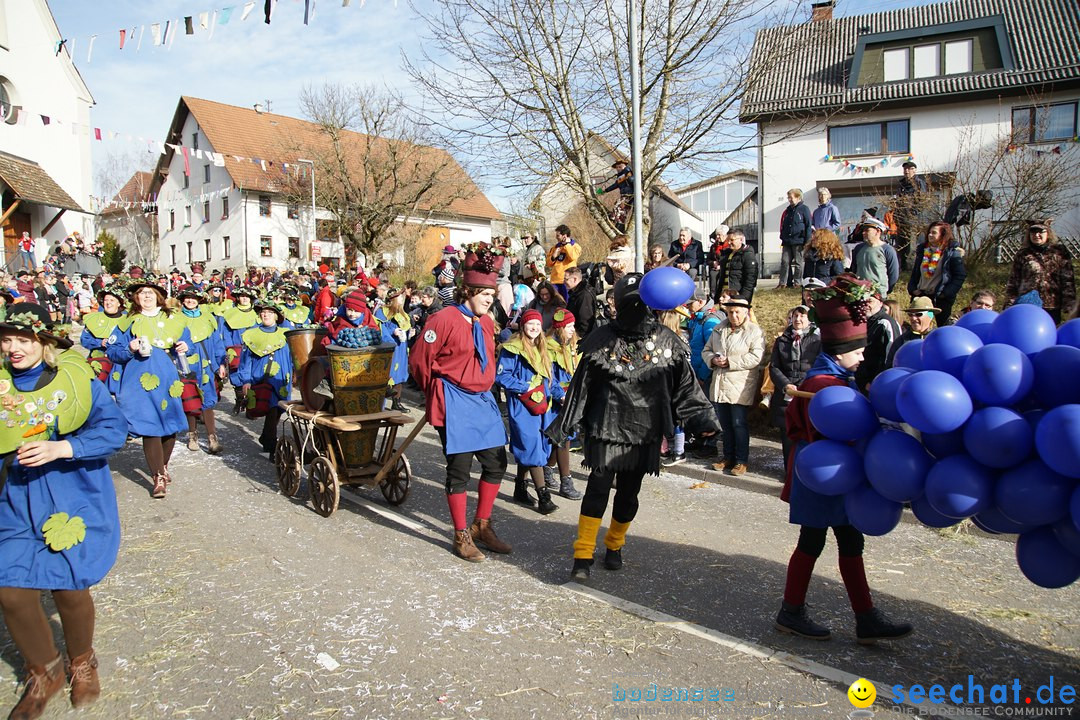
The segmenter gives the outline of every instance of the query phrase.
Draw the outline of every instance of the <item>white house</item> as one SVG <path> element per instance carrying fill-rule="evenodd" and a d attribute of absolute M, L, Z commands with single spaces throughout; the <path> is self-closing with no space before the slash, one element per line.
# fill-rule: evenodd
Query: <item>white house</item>
<path fill-rule="evenodd" d="M 775 266 L 780 255 L 779 224 L 789 188 L 801 188 L 810 209 L 816 206 L 815 187 L 828 186 L 841 212 L 845 234 L 864 208 L 888 205 L 905 161 L 912 160 L 943 194 L 939 203 L 943 208 L 952 192 L 971 192 L 985 188 L 950 188 L 958 154 L 973 143 L 992 143 L 1015 133 L 1016 152 L 1075 153 L 1080 92 L 1080 11 L 1075 0 L 962 0 L 851 17 L 832 18 L 832 0 L 815 3 L 812 20 L 799 27 L 769 28 L 758 33 L 750 63 L 771 65 L 747 89 L 741 109 L 741 122 L 756 123 L 759 135 L 760 214 L 765 262 Z M 1079 216 L 1060 217 L 1054 227 L 1080 229 Z M 989 188 L 1006 194 L 1010 187 Z"/>
<path fill-rule="evenodd" d="M 696 182 L 675 190 L 676 195 L 697 214 L 701 217 L 701 222 L 692 227 L 697 238 L 704 241 L 707 249 L 709 235 L 721 224 L 727 224 L 733 213 L 753 192 L 757 187 L 757 172 L 746 169 L 740 169 Z M 756 250 L 756 226 L 753 233 L 746 236 Z"/>
<path fill-rule="evenodd" d="M 27 231 L 35 238 L 45 238 L 34 247 L 39 261 L 56 244 L 75 230 L 91 237 L 94 218 L 87 213 L 92 187 L 89 130 L 89 109 L 95 102 L 65 47 L 56 50 L 62 36 L 45 0 L 20 0 L 16 2 L 0 2 L 0 182 L 4 239 L 4 264 L 11 268 L 17 240 Z"/>
<path fill-rule="evenodd" d="M 344 265 L 347 252 L 339 238 L 316 237 L 310 203 L 290 204 L 285 195 L 285 173 L 311 173 L 294 148 L 306 141 L 317 146 L 320 130 L 315 124 L 296 118 L 189 97 L 180 97 L 151 185 L 151 197 L 157 205 L 159 242 L 158 268 L 164 270 L 201 263 L 206 269 L 260 267 L 295 268 L 324 262 L 332 267 Z M 450 203 L 448 211 L 397 220 L 424 224 L 415 262 L 433 266 L 443 245 L 491 240 L 491 223 L 502 216 L 462 170 L 464 192 Z M 405 248 L 398 246 L 388 253 L 398 265 L 405 266 Z M 315 220 L 330 219 L 330 212 L 318 207 Z M 433 148 L 424 149 L 443 160 L 444 151 Z M 365 136 L 347 131 L 343 134 L 360 142 Z M 461 171 L 451 158 L 448 167 Z"/>

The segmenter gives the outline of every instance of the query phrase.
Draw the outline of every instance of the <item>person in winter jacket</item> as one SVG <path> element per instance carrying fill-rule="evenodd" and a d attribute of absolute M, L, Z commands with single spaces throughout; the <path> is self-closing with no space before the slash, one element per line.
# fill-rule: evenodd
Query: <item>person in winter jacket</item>
<path fill-rule="evenodd" d="M 550 268 L 550 275 L 549 280 L 564 301 L 568 298 L 568 291 L 563 281 L 565 270 L 571 267 L 577 266 L 582 250 L 582 246 L 573 239 L 571 230 L 567 225 L 563 224 L 557 227 L 555 231 L 556 242 L 547 252 L 547 263 Z"/>
<path fill-rule="evenodd" d="M 747 244 L 745 235 L 742 231 L 736 230 L 729 234 L 729 242 L 731 250 L 722 273 L 727 283 L 724 287 L 734 289 L 737 293 L 737 297 L 746 300 L 749 304 L 752 300 L 758 279 L 759 266 L 757 256 L 753 249 Z"/>
<path fill-rule="evenodd" d="M 1071 256 L 1066 248 L 1058 242 L 1049 221 L 1030 221 L 1026 242 L 1014 258 L 1005 291 L 1005 307 L 1014 304 L 1019 296 L 1036 291 L 1045 310 L 1058 322 L 1071 311 L 1076 303 L 1076 288 Z"/>
<path fill-rule="evenodd" d="M 826 285 L 835 277 L 844 272 L 843 255 L 843 250 L 838 237 L 831 229 L 815 229 L 804 254 L 804 267 L 802 279 L 811 278 L 816 278 Z"/>
<path fill-rule="evenodd" d="M 818 206 L 812 213 L 812 226 L 815 231 L 825 229 L 837 234 L 841 225 L 841 217 L 838 209 L 831 201 L 831 192 L 828 188 L 822 187 L 817 190 Z"/>
<path fill-rule="evenodd" d="M 692 231 L 687 226 L 680 229 L 678 238 L 671 243 L 666 257 L 675 258 L 671 265 L 686 272 L 692 279 L 696 280 L 700 269 L 704 264 L 704 253 L 701 242 L 693 238 Z"/>
<path fill-rule="evenodd" d="M 950 324 L 952 308 L 967 276 L 964 260 L 964 250 L 952 236 L 951 226 L 942 221 L 930 223 L 926 233 L 926 241 L 917 246 L 908 286 L 908 292 L 913 297 L 925 296 L 931 298 L 940 311 L 937 318 L 939 327 Z"/>
<path fill-rule="evenodd" d="M 874 378 L 888 368 L 894 344 L 901 335 L 900 325 L 884 304 L 880 291 L 875 291 L 867 301 L 867 344 L 864 352 L 864 356 L 855 373 L 856 387 L 866 395 Z"/>
<path fill-rule="evenodd" d="M 803 195 L 801 189 L 793 188 L 787 192 L 788 207 L 781 214 L 780 235 L 782 250 L 779 282 L 777 288 L 785 287 L 793 288 L 796 280 L 802 276 L 802 264 L 803 248 L 810 239 L 813 228 L 811 212 L 802 201 Z"/>
<path fill-rule="evenodd" d="M 775 389 L 771 396 L 769 408 L 771 423 L 781 431 L 783 457 L 785 470 L 790 457 L 791 443 L 786 431 L 785 411 L 792 398 L 788 391 L 797 389 L 814 363 L 821 348 L 821 339 L 817 326 L 809 320 L 809 307 L 799 304 L 788 313 L 789 324 L 782 334 L 775 340 L 771 353 L 769 367 L 770 378 Z"/>

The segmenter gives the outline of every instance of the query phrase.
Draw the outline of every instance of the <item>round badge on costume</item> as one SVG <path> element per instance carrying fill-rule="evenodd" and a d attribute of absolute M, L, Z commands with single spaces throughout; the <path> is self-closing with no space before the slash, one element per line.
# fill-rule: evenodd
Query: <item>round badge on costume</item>
<path fill-rule="evenodd" d="M 433 343 L 436 339 L 436 332 L 432 329 L 428 329 L 424 334 L 424 340 L 428 343 Z"/>

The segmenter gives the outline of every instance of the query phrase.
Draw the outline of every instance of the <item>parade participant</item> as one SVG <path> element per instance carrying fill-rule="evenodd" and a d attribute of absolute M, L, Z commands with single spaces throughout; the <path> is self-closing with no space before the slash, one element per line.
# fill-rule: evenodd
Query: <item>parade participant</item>
<path fill-rule="evenodd" d="M 550 442 L 543 432 L 555 417 L 554 402 L 562 398 L 565 391 L 552 378 L 552 363 L 542 325 L 542 318 L 537 310 L 527 310 L 519 319 L 519 329 L 500 348 L 495 381 L 506 391 L 507 411 L 510 429 L 510 446 L 517 465 L 514 499 L 532 507 L 534 503 L 527 490 L 527 479 L 531 479 L 539 499 L 538 511 L 543 514 L 549 514 L 557 509 L 545 484 L 542 468 L 548 463 L 552 447 Z"/>
<path fill-rule="evenodd" d="M 124 287 L 118 283 L 98 291 L 97 296 L 101 310 L 87 315 L 83 320 L 84 328 L 80 338 L 80 345 L 89 352 L 89 360 L 100 380 L 104 375 L 104 381 L 110 393 L 115 395 L 118 390 L 121 373 L 121 368 L 112 369 L 112 363 L 107 359 L 105 346 L 118 327 L 125 326 L 130 319 L 123 311 L 123 303 L 125 299 Z"/>
<path fill-rule="evenodd" d="M 225 310 L 233 305 L 232 301 L 227 297 L 227 290 L 225 284 L 218 280 L 214 280 L 207 288 L 208 297 L 206 303 L 201 306 L 203 311 L 216 317 L 220 317 Z"/>
<path fill-rule="evenodd" d="M 216 432 L 216 422 L 214 409 L 219 399 L 215 375 L 224 380 L 229 375 L 225 360 L 226 353 L 216 317 L 202 310 L 207 297 L 192 285 L 180 287 L 177 294 L 193 345 L 186 361 L 198 384 L 202 400 L 200 413 L 187 413 L 188 429 L 187 448 L 192 451 L 199 451 L 197 423 L 200 417 L 206 427 L 210 454 L 217 455 L 224 449 Z"/>
<path fill-rule="evenodd" d="M 564 396 L 580 359 L 578 348 L 580 339 L 576 331 L 577 324 L 575 316 L 567 310 L 557 310 L 554 316 L 551 328 L 548 333 L 548 351 L 553 361 L 553 379 L 560 387 Z M 560 445 L 553 446 L 550 459 L 544 468 L 545 486 L 550 490 L 569 500 L 580 500 L 584 494 L 574 487 L 570 466 L 570 444 L 581 445 L 575 436 Z"/>
<path fill-rule="evenodd" d="M 580 348 L 582 355 L 559 416 L 546 433 L 555 445 L 562 445 L 572 434 L 581 433 L 584 453 L 583 464 L 590 472 L 579 518 L 572 577 L 577 580 L 589 579 L 597 537 L 614 479 L 617 483 L 610 526 L 604 540 L 607 551 L 603 566 L 613 571 L 622 567 L 622 549 L 629 526 L 636 515 L 641 482 L 646 472 L 659 475 L 661 439 L 673 433 L 676 422 L 691 432 L 708 435 L 719 429 L 713 408 L 699 387 L 680 338 L 659 324 L 638 293 L 642 274 L 632 273 L 623 277 L 615 286 L 615 321 L 595 330 Z"/>
<path fill-rule="evenodd" d="M 241 337 L 244 331 L 259 324 L 257 313 L 253 310 L 253 305 L 259 294 L 251 288 L 237 287 L 232 292 L 234 305 L 223 310 L 220 314 L 218 322 L 219 332 L 226 351 L 226 357 L 230 383 L 233 387 L 238 411 L 244 399 L 239 390 L 242 384 L 236 375 L 239 365 L 239 360 L 242 348 Z"/>
<path fill-rule="evenodd" d="M 309 308 L 299 303 L 300 290 L 295 284 L 284 284 L 279 289 L 279 294 L 282 300 L 282 308 L 285 320 L 282 325 L 289 330 L 308 324 L 311 313 Z"/>
<path fill-rule="evenodd" d="M 26 720 L 41 717 L 50 698 L 63 690 L 65 683 L 64 663 L 54 641 L 54 633 L 41 604 L 41 591 L 50 591 L 60 617 L 71 677 L 71 704 L 77 708 L 92 704 L 101 694 L 93 645 L 95 610 L 90 588 L 102 580 L 113 566 L 120 543 L 120 520 L 108 458 L 125 443 L 126 422 L 104 386 L 95 380 L 80 354 L 65 351 L 72 343 L 50 332 L 48 312 L 34 303 L 19 304 L 0 326 L 0 352 L 4 357 L 0 378 L 6 424 L 0 432 L 0 451 L 5 459 L 0 481 L 0 606 L 11 637 L 25 663 L 28 675 L 23 696 L 8 717 Z"/>
<path fill-rule="evenodd" d="M 436 313 L 427 319 L 422 337 L 413 347 L 409 365 L 410 373 L 425 394 L 427 420 L 438 431 L 447 463 L 446 494 L 454 529 L 454 553 L 465 560 L 479 562 L 485 558 L 474 543 L 474 539 L 496 553 L 510 553 L 512 547 L 498 538 L 491 523 L 490 516 L 507 464 L 506 437 L 500 411 L 491 391 L 496 373 L 494 326 L 489 311 L 495 299 L 498 269 L 504 258 L 493 254 L 485 245 L 480 244 L 469 251 L 463 264 L 462 285 L 458 293 L 459 303 Z M 466 488 L 474 455 L 481 465 L 476 514 L 471 526 L 466 526 L 467 508 Z"/>
<path fill-rule="evenodd" d="M 292 390 L 293 365 L 292 358 L 285 336 L 285 330 L 280 325 L 284 319 L 283 309 L 267 300 L 259 300 L 254 307 L 259 319 L 259 325 L 244 331 L 241 336 L 242 350 L 236 377 L 242 383 L 241 392 L 247 400 L 248 417 L 257 417 L 261 414 L 265 419 L 259 441 L 263 452 L 269 453 L 272 460 L 277 438 L 277 427 L 281 412 L 278 402 L 289 398 Z M 259 384 L 263 393 L 252 389 Z"/>
<path fill-rule="evenodd" d="M 405 298 L 402 290 L 397 288 L 388 290 L 385 303 L 376 310 L 374 314 L 382 333 L 382 342 L 394 345 L 394 353 L 392 358 L 388 392 L 388 397 L 392 398 L 391 409 L 400 412 L 406 412 L 406 408 L 401 404 L 402 388 L 409 378 L 408 361 L 408 340 L 412 326 L 408 315 L 404 309 Z"/>
<path fill-rule="evenodd" d="M 187 354 L 191 346 L 190 335 L 182 315 L 174 314 L 167 306 L 163 287 L 144 279 L 130 285 L 126 289 L 131 300 L 127 328 L 117 328 L 105 351 L 112 362 L 123 367 L 116 398 L 128 422 L 128 434 L 142 437 L 144 455 L 153 480 L 152 498 L 164 498 L 171 479 L 167 468 L 178 433 L 188 428 L 180 396 L 183 387 L 173 358 Z"/>
<path fill-rule="evenodd" d="M 379 326 L 370 311 L 366 295 L 359 291 L 352 291 L 344 297 L 342 302 L 332 320 L 324 324 L 329 333 L 322 341 L 323 346 L 335 343 L 339 333 L 346 327 L 361 327 L 378 328 Z"/>
<path fill-rule="evenodd" d="M 328 273 L 318 280 L 319 289 L 316 294 L 313 306 L 313 320 L 317 323 L 325 323 L 331 321 L 340 304 L 335 293 L 336 284 L 334 276 Z"/>
<path fill-rule="evenodd" d="M 911 624 L 891 622 L 873 605 L 863 563 L 864 535 L 851 525 L 844 508 L 844 497 L 822 495 L 803 485 L 794 469 L 799 452 L 808 444 L 823 438 L 810 421 L 809 398 L 797 395 L 786 409 L 787 433 L 794 446 L 781 498 L 790 503 L 789 522 L 800 526 L 799 540 L 788 564 L 784 597 L 774 625 L 779 631 L 816 640 L 827 640 L 832 636 L 828 629 L 814 622 L 807 613 L 805 599 L 815 564 L 825 546 L 828 529 L 832 528 L 839 550 L 839 568 L 856 620 L 856 635 L 860 644 L 871 644 L 877 640 L 902 638 L 912 632 Z M 854 386 L 854 372 L 862 359 L 866 340 L 866 304 L 874 289 L 872 283 L 844 273 L 826 288 L 815 292 L 815 310 L 821 336 L 822 350 L 798 390 L 812 394 L 829 386 Z"/>

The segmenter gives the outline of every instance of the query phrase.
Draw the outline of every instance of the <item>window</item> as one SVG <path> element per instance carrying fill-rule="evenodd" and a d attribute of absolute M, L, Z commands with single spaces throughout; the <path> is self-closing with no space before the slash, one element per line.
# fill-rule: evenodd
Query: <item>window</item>
<path fill-rule="evenodd" d="M 224 220 L 229 218 L 229 200 L 227 196 L 222 198 L 222 219 Z"/>
<path fill-rule="evenodd" d="M 8 80 L 4 77 L 0 77 L 0 119 L 7 124 L 14 124 L 18 119 L 18 110 L 14 104 L 14 92 Z M 0 15 L 4 9 L 0 6 Z"/>
<path fill-rule="evenodd" d="M 954 41 L 944 43 L 945 65 L 945 75 L 972 73 L 974 43 L 972 39 Z"/>
<path fill-rule="evenodd" d="M 894 81 L 907 80 L 909 76 L 909 49 L 905 47 L 887 50 L 884 51 L 884 81 L 889 82 Z"/>
<path fill-rule="evenodd" d="M 1077 135 L 1077 101 L 1036 107 L 1013 108 L 1013 136 L 1017 142 L 1028 143 L 1048 142 L 1071 139 Z"/>
<path fill-rule="evenodd" d="M 830 155 L 842 157 L 903 153 L 910 152 L 909 135 L 909 120 L 897 120 L 888 122 L 832 127 L 828 131 L 828 142 Z"/>
<path fill-rule="evenodd" d="M 206 184 L 211 182 L 211 166 L 208 164 L 204 166 L 204 172 L 203 183 Z"/>
<path fill-rule="evenodd" d="M 260 256 L 265 257 L 272 257 L 272 236 L 260 236 Z"/>
<path fill-rule="evenodd" d="M 207 223 L 210 222 L 210 201 L 205 201 L 203 205 L 203 223 Z"/>
<path fill-rule="evenodd" d="M 184 227 L 190 227 L 192 222 L 192 209 L 190 205 L 185 206 Z"/>
<path fill-rule="evenodd" d="M 287 215 L 289 219 L 295 219 L 299 218 L 299 210 L 298 205 L 294 204 L 289 204 L 288 206 Z"/>
<path fill-rule="evenodd" d="M 170 265 L 176 266 L 176 259 L 176 246 L 171 244 L 170 249 Z"/>
<path fill-rule="evenodd" d="M 231 257 L 230 236 L 223 236 L 223 259 L 228 259 Z"/>
<path fill-rule="evenodd" d="M 271 198 L 267 195 L 259 195 L 259 216 L 268 217 L 271 215 Z"/>
<path fill-rule="evenodd" d="M 914 47 L 914 70 L 913 77 L 918 78 L 934 77 L 940 74 L 940 45 L 936 44 L 930 45 L 923 45 Z"/>
<path fill-rule="evenodd" d="M 207 261 L 211 260 L 211 239 L 207 237 L 204 241 L 205 259 Z"/>
<path fill-rule="evenodd" d="M 174 232 L 176 224 L 176 215 L 175 210 L 169 210 L 169 230 Z"/>
<path fill-rule="evenodd" d="M 191 147 L 196 150 L 199 149 L 198 134 L 197 130 L 192 133 L 192 138 Z"/>
<path fill-rule="evenodd" d="M 704 212 L 708 211 L 708 193 L 705 191 L 695 193 L 691 197 L 691 207 L 694 212 Z"/>
<path fill-rule="evenodd" d="M 726 186 L 723 186 L 711 189 L 709 193 L 710 197 L 710 209 L 715 212 L 718 211 L 723 211 L 727 209 L 726 204 Z"/>
<path fill-rule="evenodd" d="M 288 258 L 300 258 L 300 241 L 299 237 L 288 237 Z"/>
<path fill-rule="evenodd" d="M 186 244 L 187 252 L 187 263 L 190 265 L 193 261 L 193 242 L 189 240 Z"/>

